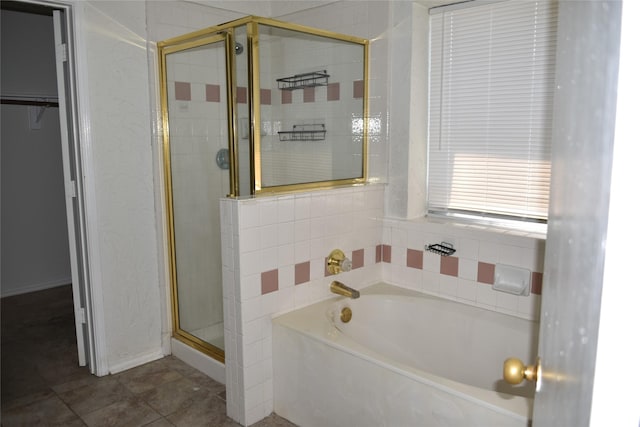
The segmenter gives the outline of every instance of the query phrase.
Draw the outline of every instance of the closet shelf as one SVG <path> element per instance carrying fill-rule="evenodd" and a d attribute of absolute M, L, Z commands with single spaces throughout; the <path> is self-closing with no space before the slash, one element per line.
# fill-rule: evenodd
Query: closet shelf
<path fill-rule="evenodd" d="M 302 125 L 293 125 L 293 130 L 289 131 L 278 131 L 280 141 L 320 141 L 325 140 L 326 132 L 325 124 L 304 124 Z"/>
<path fill-rule="evenodd" d="M 298 74 L 293 76 L 276 79 L 278 85 L 278 89 L 283 90 L 293 90 L 307 87 L 324 86 L 328 86 L 328 78 L 331 76 L 324 70 L 320 71 Z"/>

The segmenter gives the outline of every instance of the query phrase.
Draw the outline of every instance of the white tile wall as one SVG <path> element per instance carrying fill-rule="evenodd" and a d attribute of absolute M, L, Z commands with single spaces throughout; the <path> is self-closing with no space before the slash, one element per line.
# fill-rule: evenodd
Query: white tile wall
<path fill-rule="evenodd" d="M 540 295 L 532 293 L 528 296 L 515 296 L 492 290 L 491 285 L 477 282 L 478 262 L 507 264 L 541 273 L 543 269 L 545 238 L 539 235 L 519 233 L 480 227 L 430 221 L 426 219 L 413 220 L 409 221 L 386 218 L 384 222 L 383 243 L 392 246 L 392 263 L 384 265 L 383 275 L 384 281 L 405 287 L 516 316 L 535 320 L 539 318 Z M 406 249 L 423 250 L 426 244 L 439 243 L 443 241 L 452 243 L 457 252 L 452 256 L 458 257 L 458 277 L 440 274 L 440 256 L 429 252 L 423 254 L 423 270 L 407 267 L 406 262 Z"/>
<path fill-rule="evenodd" d="M 311 304 L 331 296 L 327 286 L 332 279 L 324 276 L 324 257 L 334 248 L 339 247 L 347 252 L 365 248 L 365 267 L 342 275 L 341 280 L 358 289 L 381 280 L 400 286 L 529 319 L 538 319 L 540 295 L 520 297 L 493 291 L 490 285 L 476 282 L 478 262 L 507 263 L 541 272 L 545 241 L 537 236 L 522 236 L 485 229 L 419 220 L 383 219 L 384 186 L 372 185 L 360 187 L 266 198 L 222 201 L 223 247 L 232 254 L 225 263 L 225 337 L 227 349 L 227 403 L 230 416 L 247 426 L 270 414 L 273 408 L 271 344 L 271 320 L 275 315 Z M 422 270 L 406 266 L 406 249 L 423 250 L 425 244 L 443 241 L 454 243 L 459 261 L 458 278 L 440 274 L 440 256 L 425 251 Z M 279 287 L 277 291 L 262 295 L 260 273 L 275 268 L 279 271 Z M 293 284 L 295 263 L 311 261 L 311 281 L 298 285 Z M 389 244 L 392 249 L 391 263 L 376 263 L 376 246 L 380 244 Z M 279 229 L 287 229 L 290 236 L 281 241 L 270 233 Z M 271 236 L 268 243 L 264 244 L 264 235 Z"/>
<path fill-rule="evenodd" d="M 227 409 L 230 416 L 244 425 L 252 424 L 270 414 L 273 409 L 271 344 L 271 319 L 274 315 L 302 307 L 332 296 L 328 289 L 331 278 L 324 275 L 324 259 L 334 248 L 340 248 L 348 254 L 357 249 L 365 249 L 365 267 L 341 274 L 341 279 L 353 287 L 360 288 L 379 281 L 381 276 L 381 264 L 375 264 L 375 247 L 382 239 L 382 225 L 384 185 L 370 185 L 310 193 L 243 200 L 222 199 L 221 203 L 222 243 L 225 256 L 224 269 L 225 340 L 227 373 Z M 277 291 L 262 295 L 261 272 L 278 269 L 279 281 Z M 311 261 L 310 282 L 294 285 L 295 263 Z"/>

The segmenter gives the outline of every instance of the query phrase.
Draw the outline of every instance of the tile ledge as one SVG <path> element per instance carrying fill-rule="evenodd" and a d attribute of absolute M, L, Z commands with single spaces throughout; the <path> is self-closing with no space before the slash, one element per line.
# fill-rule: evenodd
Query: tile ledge
<path fill-rule="evenodd" d="M 505 236 L 509 236 L 529 238 L 540 240 L 546 240 L 547 236 L 546 232 L 539 232 L 516 229 L 508 227 L 503 227 L 492 224 L 484 224 L 477 222 L 468 221 L 457 219 L 422 217 L 410 219 L 396 218 L 387 217 L 386 220 L 409 223 L 416 225 L 432 225 L 448 227 L 465 230 L 485 232 L 493 234 L 497 234 Z"/>

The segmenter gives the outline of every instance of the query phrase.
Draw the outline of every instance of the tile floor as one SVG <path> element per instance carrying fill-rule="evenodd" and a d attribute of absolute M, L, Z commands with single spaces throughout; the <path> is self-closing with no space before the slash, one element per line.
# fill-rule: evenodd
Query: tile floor
<path fill-rule="evenodd" d="M 71 289 L 70 285 L 1 299 L 1 427 L 50 425 L 61 426 L 151 426 L 212 426 L 235 427 L 240 426 L 225 415 L 225 387 L 172 356 L 117 374 L 99 378 L 90 374 L 87 369 L 78 366 Z M 257 423 L 252 427 L 295 427 L 292 423 L 274 414 Z"/>

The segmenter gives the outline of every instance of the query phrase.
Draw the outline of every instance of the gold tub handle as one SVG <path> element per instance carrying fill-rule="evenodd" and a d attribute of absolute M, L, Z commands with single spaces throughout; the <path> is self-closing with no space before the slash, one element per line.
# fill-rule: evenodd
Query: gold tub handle
<path fill-rule="evenodd" d="M 352 310 L 348 307 L 343 307 L 341 311 L 340 318 L 343 323 L 348 323 L 352 318 Z"/>

